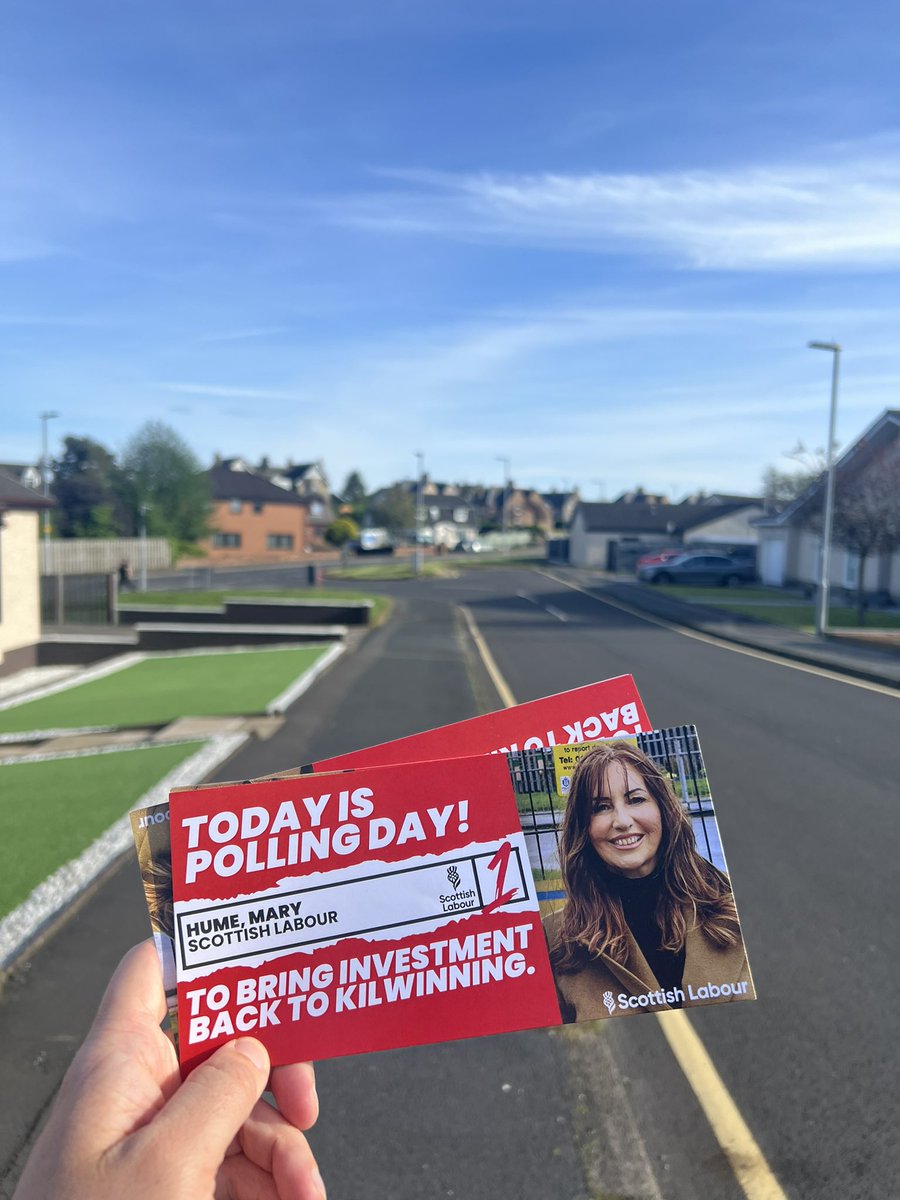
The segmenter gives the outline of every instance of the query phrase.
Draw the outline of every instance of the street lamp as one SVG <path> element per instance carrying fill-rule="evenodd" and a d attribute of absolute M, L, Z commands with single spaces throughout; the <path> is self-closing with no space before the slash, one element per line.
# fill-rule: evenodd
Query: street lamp
<path fill-rule="evenodd" d="M 423 562 L 422 531 L 422 480 L 424 468 L 424 453 L 416 450 L 415 455 L 417 463 L 416 493 L 415 530 L 414 571 L 417 577 L 421 574 Z"/>
<path fill-rule="evenodd" d="M 828 437 L 826 452 L 826 467 L 827 471 L 822 554 L 821 554 L 815 630 L 817 636 L 823 636 L 827 630 L 830 582 L 830 567 L 834 501 L 835 474 L 834 469 L 834 445 L 841 346 L 835 342 L 810 341 L 807 348 L 829 351 L 833 354 L 832 381 Z"/>
<path fill-rule="evenodd" d="M 39 414 L 42 425 L 42 451 L 41 466 L 42 490 L 45 498 L 49 498 L 49 471 L 48 448 L 48 421 L 57 418 L 61 415 L 55 411 L 46 411 Z M 50 525 L 49 508 L 44 508 L 42 523 L 44 545 L 48 546 L 50 535 Z"/>
<path fill-rule="evenodd" d="M 149 506 L 146 501 L 141 501 L 139 506 L 140 520 L 139 530 L 140 546 L 140 589 L 143 594 L 147 591 L 147 513 Z"/>
<path fill-rule="evenodd" d="M 510 479 L 510 458 L 502 456 L 495 456 L 496 460 L 504 464 L 504 477 L 503 498 L 501 512 L 501 530 L 504 541 L 503 549 L 506 550 L 505 537 L 507 530 L 507 511 L 508 491 Z"/>

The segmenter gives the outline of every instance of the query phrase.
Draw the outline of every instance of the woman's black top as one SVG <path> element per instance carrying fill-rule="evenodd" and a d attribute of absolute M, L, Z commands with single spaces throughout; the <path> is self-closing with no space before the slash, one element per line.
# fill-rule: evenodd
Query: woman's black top
<path fill-rule="evenodd" d="M 676 952 L 660 948 L 661 933 L 657 918 L 657 908 L 662 882 L 659 874 L 655 872 L 642 878 L 632 879 L 621 877 L 617 882 L 625 919 L 638 945 L 661 988 L 667 990 L 681 986 L 685 961 L 685 949 Z"/>

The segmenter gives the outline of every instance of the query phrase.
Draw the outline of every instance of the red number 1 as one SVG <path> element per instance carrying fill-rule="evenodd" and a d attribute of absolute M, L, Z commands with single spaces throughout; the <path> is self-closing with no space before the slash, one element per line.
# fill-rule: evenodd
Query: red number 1
<path fill-rule="evenodd" d="M 494 899 L 482 909 L 485 914 L 492 912 L 514 898 L 517 891 L 517 887 L 503 893 L 502 889 L 505 881 L 512 848 L 510 841 L 503 841 L 488 864 L 488 869 L 497 873 Z"/>

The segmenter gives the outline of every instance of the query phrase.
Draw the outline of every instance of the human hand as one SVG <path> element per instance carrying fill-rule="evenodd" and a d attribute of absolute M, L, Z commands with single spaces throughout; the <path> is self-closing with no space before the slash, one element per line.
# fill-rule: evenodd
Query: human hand
<path fill-rule="evenodd" d="M 261 1099 L 270 1077 L 267 1050 L 254 1038 L 241 1038 L 221 1047 L 182 1083 L 173 1045 L 159 1027 L 166 1007 L 158 961 L 152 942 L 144 942 L 126 955 L 110 982 L 92 1028 L 65 1077 L 46 1126 L 33 1149 L 13 1200 L 207 1200 L 324 1200 L 325 1193 L 311 1149 L 301 1131 L 314 1123 L 318 1110 L 313 1071 L 308 1063 L 274 1069 L 270 1076 L 279 1111 Z"/>

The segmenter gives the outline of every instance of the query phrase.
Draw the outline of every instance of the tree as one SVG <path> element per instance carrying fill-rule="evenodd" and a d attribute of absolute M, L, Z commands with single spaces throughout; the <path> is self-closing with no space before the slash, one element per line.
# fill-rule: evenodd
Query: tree
<path fill-rule="evenodd" d="M 780 512 L 805 492 L 823 475 L 827 465 L 824 452 L 820 447 L 809 451 L 801 441 L 786 457 L 793 459 L 799 464 L 794 471 L 780 471 L 774 467 L 767 468 L 763 476 L 763 495 L 766 510 L 770 512 Z"/>
<path fill-rule="evenodd" d="M 172 428 L 161 422 L 151 421 L 143 426 L 127 444 L 122 457 L 122 471 L 125 478 L 133 531 L 139 531 L 141 506 L 146 505 L 146 527 L 148 535 L 168 537 L 183 548 L 194 543 L 210 531 L 211 499 L 208 479 L 199 462 L 185 441 Z"/>
<path fill-rule="evenodd" d="M 52 463 L 52 492 L 58 507 L 57 525 L 60 536 L 90 538 L 114 537 L 127 531 L 128 513 L 124 502 L 122 473 L 111 452 L 101 444 L 87 437 L 66 436 L 62 455 Z"/>
<path fill-rule="evenodd" d="M 848 482 L 836 479 L 834 502 L 832 536 L 834 542 L 859 557 L 856 593 L 857 624 L 863 625 L 865 617 L 865 601 L 864 578 L 866 560 L 873 554 L 893 554 L 900 546 L 900 444 L 895 442 L 882 456 L 872 462 Z"/>
<path fill-rule="evenodd" d="M 371 500 L 370 511 L 374 524 L 385 528 L 392 533 L 404 533 L 413 529 L 416 523 L 415 498 L 402 484 L 395 484 Z"/>
<path fill-rule="evenodd" d="M 349 473 L 347 477 L 342 490 L 341 497 L 346 503 L 354 507 L 364 502 L 366 497 L 366 489 L 362 476 L 358 471 L 354 470 Z"/>
<path fill-rule="evenodd" d="M 354 521 L 345 517 L 334 520 L 327 528 L 324 535 L 326 541 L 331 545 L 342 548 L 346 543 L 359 539 L 359 528 Z"/>

